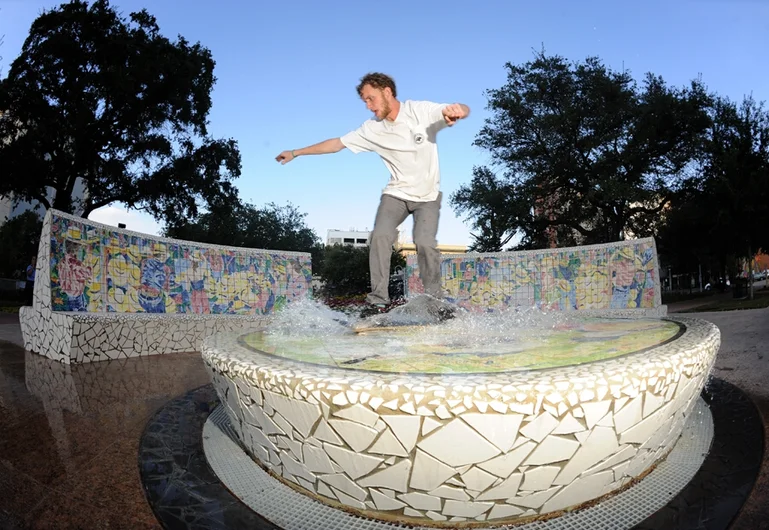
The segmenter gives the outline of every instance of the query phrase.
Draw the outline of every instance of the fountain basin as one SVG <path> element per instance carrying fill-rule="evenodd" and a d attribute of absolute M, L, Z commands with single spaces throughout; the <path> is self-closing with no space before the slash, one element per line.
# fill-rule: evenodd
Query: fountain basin
<path fill-rule="evenodd" d="M 465 341 L 459 321 L 454 327 L 411 328 L 360 335 L 287 337 L 258 333 L 219 333 L 203 343 L 203 359 L 232 425 L 247 453 L 273 476 L 321 502 L 364 516 L 381 520 L 431 526 L 466 526 L 515 523 L 554 516 L 622 489 L 650 471 L 672 449 L 713 365 L 720 343 L 719 329 L 706 321 L 682 317 L 659 319 L 570 318 L 549 332 L 534 329 L 511 337 L 489 335 L 486 345 Z"/>

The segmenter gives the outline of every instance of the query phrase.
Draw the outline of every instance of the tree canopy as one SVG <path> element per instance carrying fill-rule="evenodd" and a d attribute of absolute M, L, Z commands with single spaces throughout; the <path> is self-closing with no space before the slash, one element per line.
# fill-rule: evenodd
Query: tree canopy
<path fill-rule="evenodd" d="M 173 221 L 181 217 L 196 217 L 200 206 L 211 208 L 232 202 L 238 195 L 231 181 L 240 175 L 241 157 L 234 139 L 213 139 L 207 131 L 215 64 L 210 51 L 198 43 L 192 44 L 180 35 L 174 42 L 161 35 L 156 19 L 144 9 L 122 18 L 106 0 L 85 1 L 75 0 L 43 13 L 33 22 L 20 54 L 10 65 L 8 76 L 0 82 L 0 138 L 0 165 L 3 169 L 0 195 L 12 195 L 18 200 L 37 200 L 45 206 L 87 216 L 91 211 L 114 202 L 146 211 L 159 220 Z M 72 204 L 72 193 L 79 178 L 87 188 L 82 204 Z"/>
<path fill-rule="evenodd" d="M 0 228 L 0 278 L 24 279 L 26 266 L 30 264 L 31 258 L 37 256 L 38 246 L 43 222 L 35 211 L 29 210 L 5 222 Z"/>
<path fill-rule="evenodd" d="M 310 252 L 320 245 L 320 240 L 313 230 L 305 224 L 306 214 L 301 213 L 296 207 L 289 203 L 284 206 L 279 206 L 272 202 L 261 208 L 238 201 L 234 206 L 218 206 L 202 214 L 195 221 L 182 219 L 166 226 L 164 233 L 167 237 L 214 244 L 251 248 L 305 252 Z"/>
<path fill-rule="evenodd" d="M 698 176 L 674 199 L 664 217 L 664 222 L 658 234 L 660 251 L 667 255 L 672 265 L 691 271 L 694 263 L 703 263 L 719 276 L 736 273 L 734 259 L 752 258 L 759 249 L 769 250 L 769 130 L 769 112 L 751 97 L 745 97 L 739 105 L 725 97 L 715 97 L 709 111 L 711 120 L 700 159 Z"/>
<path fill-rule="evenodd" d="M 325 284 L 325 294 L 332 296 L 359 295 L 369 292 L 370 288 L 369 246 L 359 247 L 336 244 L 325 247 L 322 260 L 316 268 L 314 255 L 313 258 L 313 271 L 320 276 Z M 406 257 L 399 251 L 391 253 L 390 266 L 391 274 L 406 266 Z M 397 296 L 396 288 L 391 283 L 390 288 L 390 296 Z"/>
<path fill-rule="evenodd" d="M 503 87 L 487 91 L 489 116 L 476 138 L 475 145 L 491 153 L 491 167 L 475 167 L 472 181 L 452 195 L 450 201 L 459 214 L 466 214 L 475 230 L 473 249 L 500 250 L 517 234 L 523 237 L 519 248 L 545 247 L 555 238 L 559 246 L 617 241 L 629 233 L 647 235 L 650 223 L 692 175 L 692 164 L 703 143 L 709 122 L 707 109 L 711 99 L 698 79 L 681 88 L 669 87 L 662 79 L 649 73 L 639 86 L 627 71 L 613 71 L 596 58 L 570 64 L 565 58 L 538 52 L 532 60 L 522 65 L 506 64 L 507 80 Z"/>

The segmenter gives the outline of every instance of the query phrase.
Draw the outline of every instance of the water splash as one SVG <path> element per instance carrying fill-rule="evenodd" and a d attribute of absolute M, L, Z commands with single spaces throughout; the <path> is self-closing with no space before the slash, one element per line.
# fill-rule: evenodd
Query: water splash
<path fill-rule="evenodd" d="M 471 312 L 423 294 L 410 300 L 405 304 L 372 319 L 365 319 L 329 308 L 317 300 L 305 299 L 292 303 L 276 314 L 265 330 L 266 334 L 297 337 L 326 337 L 351 333 L 352 326 L 363 321 L 386 326 L 424 326 L 419 334 L 406 339 L 398 338 L 393 340 L 418 340 L 426 344 L 451 342 L 471 346 L 508 344 L 525 328 L 528 341 L 546 335 L 553 330 L 563 329 L 573 318 L 561 311 L 548 312 L 535 308 L 510 307 L 488 312 Z M 435 309 L 450 307 L 455 310 L 455 318 L 440 322 Z"/>
<path fill-rule="evenodd" d="M 678 325 L 664 320 L 618 319 L 585 318 L 573 312 L 546 311 L 536 308 L 509 307 L 487 312 L 468 311 L 458 307 L 454 318 L 433 325 L 420 319 L 432 318 L 430 304 L 446 304 L 440 300 L 412 299 L 408 303 L 374 318 L 386 320 L 381 325 L 360 329 L 355 324 L 372 325 L 372 319 L 361 319 L 330 308 L 315 300 L 297 301 L 276 312 L 264 331 L 247 334 L 244 339 L 251 349 L 305 363 L 361 370 L 432 373 L 481 373 L 549 368 L 609 358 L 655 346 L 678 333 Z M 388 327 L 387 318 L 402 322 Z"/>
<path fill-rule="evenodd" d="M 265 330 L 267 334 L 291 336 L 315 336 L 322 337 L 349 333 L 349 327 L 354 319 L 342 312 L 334 310 L 315 300 L 309 299 L 303 299 L 292 303 L 276 313 Z"/>

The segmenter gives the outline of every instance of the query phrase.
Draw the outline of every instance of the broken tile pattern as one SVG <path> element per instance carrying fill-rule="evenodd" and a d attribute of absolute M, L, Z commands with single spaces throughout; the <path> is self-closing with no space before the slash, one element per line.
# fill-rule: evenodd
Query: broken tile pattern
<path fill-rule="evenodd" d="M 236 499 L 207 465 L 201 465 L 200 455 L 206 455 L 202 438 L 203 425 L 220 402 L 210 383 L 168 402 L 150 419 L 140 441 L 139 464 L 143 489 L 155 515 L 164 526 L 170 528 L 276 528 L 256 513 L 243 501 Z M 756 408 L 748 397 L 736 387 L 720 379 L 711 377 L 701 395 L 709 405 L 715 426 L 712 446 L 695 477 L 662 508 L 634 528 L 640 529 L 681 530 L 705 526 L 714 530 L 727 529 L 750 493 L 760 468 L 763 454 L 763 427 Z M 381 510 L 402 508 L 406 505 L 395 498 L 396 492 L 383 488 L 370 490 L 376 507 Z M 527 509 L 504 503 L 496 503 L 489 514 L 489 525 L 499 525 L 497 521 L 524 513 Z M 442 486 L 436 495 L 455 500 L 468 500 L 456 487 Z M 570 519 L 571 523 L 588 528 L 606 528 L 606 515 L 599 519 L 603 524 L 576 523 L 577 519 Z M 374 528 L 373 522 L 355 519 L 354 528 Z M 445 521 L 450 518 L 428 510 L 426 516 L 437 521 Z M 302 509 L 288 498 L 281 501 L 290 510 Z M 333 491 L 321 481 L 319 488 L 322 494 L 334 495 Z M 313 526 L 320 528 L 341 528 L 326 521 Z M 580 512 L 569 515 L 579 516 Z"/>
<path fill-rule="evenodd" d="M 66 364 L 118 359 L 157 354 L 199 351 L 204 337 L 224 331 L 263 330 L 266 320 L 261 316 L 219 315 L 197 315 L 125 314 L 107 313 L 95 314 L 51 311 L 50 309 L 25 306 L 20 309 L 20 321 L 25 349 Z"/>
<path fill-rule="evenodd" d="M 61 229 L 61 220 L 67 220 L 76 233 L 73 237 L 83 235 L 86 226 L 75 217 L 50 209 L 44 219 L 37 259 L 37 266 L 33 305 L 20 308 L 20 321 L 25 348 L 65 364 L 117 359 L 146 355 L 180 352 L 199 351 L 204 337 L 221 331 L 261 330 L 267 315 L 251 314 L 150 313 L 120 312 L 112 308 L 112 312 L 95 312 L 84 306 L 77 311 L 60 311 L 52 304 L 51 279 L 52 239 L 61 239 L 65 235 L 52 233 Z M 89 238 L 108 238 L 115 234 L 148 239 L 147 234 L 139 234 L 89 222 Z M 289 291 L 293 280 L 277 275 L 263 285 L 276 287 L 277 291 Z M 107 282 L 79 278 L 94 289 L 101 289 L 99 300 L 108 299 Z M 284 255 L 309 260 L 309 254 L 285 252 Z M 201 245 L 207 249 L 219 249 L 232 253 L 232 249 L 210 245 Z M 149 238 L 168 245 L 176 241 L 163 238 Z M 274 304 L 261 308 L 267 312 L 274 308 Z M 269 292 L 262 286 L 264 298 L 268 298 Z M 252 279 L 260 279 L 260 274 L 251 274 Z M 239 249 L 246 253 L 257 252 L 250 249 Z M 59 284 L 69 277 L 58 278 Z"/>
<path fill-rule="evenodd" d="M 570 508 L 622 488 L 666 456 L 675 443 L 711 369 L 720 344 L 720 333 L 714 325 L 698 319 L 675 317 L 686 329 L 678 339 L 651 350 L 615 359 L 548 370 L 501 374 L 443 375 L 365 372 L 310 365 L 249 351 L 238 345 L 238 334 L 222 333 L 204 340 L 203 359 L 237 436 L 255 460 L 282 480 L 301 486 L 310 494 L 333 506 L 344 506 L 370 517 L 386 514 L 408 523 L 468 520 L 517 523 L 529 517 Z"/>
<path fill-rule="evenodd" d="M 567 248 L 542 249 L 526 251 L 487 253 L 446 254 L 441 256 L 441 279 L 444 298 L 469 310 L 486 311 L 490 308 L 519 307 L 535 307 L 547 310 L 616 310 L 649 314 L 662 306 L 656 245 L 653 237 L 635 240 Z M 417 256 L 408 256 L 405 272 L 406 296 L 410 297 L 424 292 L 420 277 Z"/>

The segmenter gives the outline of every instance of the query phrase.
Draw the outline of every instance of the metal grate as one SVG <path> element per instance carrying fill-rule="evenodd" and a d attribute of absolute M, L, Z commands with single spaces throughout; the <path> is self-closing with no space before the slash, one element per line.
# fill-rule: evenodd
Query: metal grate
<path fill-rule="evenodd" d="M 203 428 L 203 447 L 210 466 L 227 488 L 253 510 L 276 525 L 286 530 L 381 530 L 404 529 L 435 530 L 425 527 L 415 527 L 377 521 L 356 516 L 323 504 L 297 492 L 267 474 L 239 447 L 223 407 L 219 406 L 211 414 Z M 597 528 L 630 528 L 667 504 L 696 474 L 710 448 L 714 430 L 712 417 L 708 407 L 700 397 L 684 427 L 681 437 L 667 459 L 638 484 L 592 507 L 564 514 L 558 518 L 513 526 L 517 530 L 593 530 Z M 490 524 L 489 528 L 507 528 L 503 526 Z"/>

